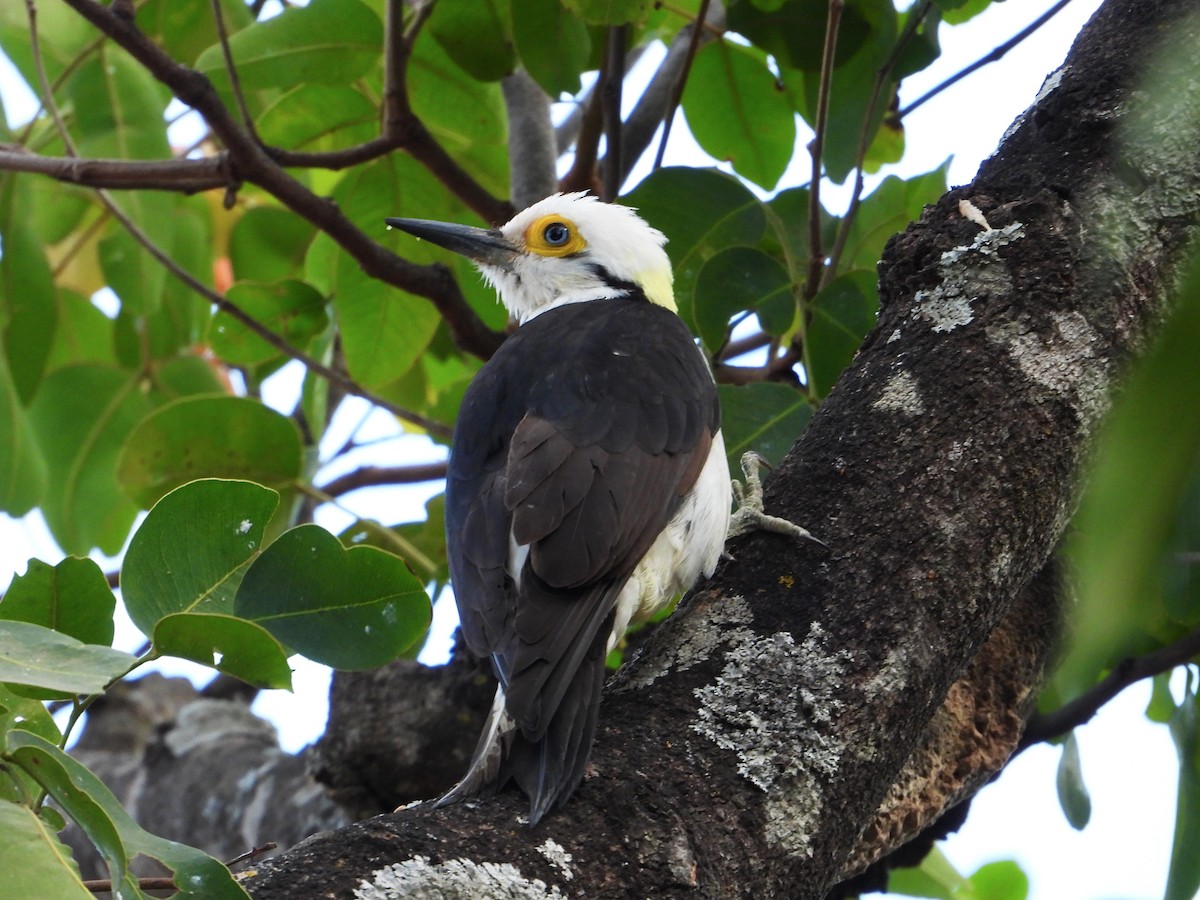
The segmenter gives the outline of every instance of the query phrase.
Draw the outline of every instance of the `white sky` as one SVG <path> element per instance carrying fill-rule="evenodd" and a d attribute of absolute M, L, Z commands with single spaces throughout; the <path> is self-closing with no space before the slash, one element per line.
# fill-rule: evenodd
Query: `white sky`
<path fill-rule="evenodd" d="M 1093 800 L 1092 821 L 1082 833 L 1071 829 L 1059 808 L 1054 787 L 1059 749 L 1043 745 L 1026 752 L 977 797 L 965 828 L 944 845 L 944 853 L 965 874 L 994 859 L 1017 859 L 1031 879 L 1030 900 L 1139 900 L 1161 896 L 1169 856 L 1175 804 L 1176 756 L 1166 728 L 1149 724 L 1142 714 L 1150 695 L 1146 685 L 1129 689 L 1079 732 L 1083 769 Z M 1000 62 L 974 74 L 906 119 L 908 146 L 903 164 L 889 169 L 905 176 L 933 169 L 953 153 L 950 184 L 967 183 L 1010 124 L 1030 104 L 1045 77 L 1059 65 L 1079 28 L 1099 5 L 1099 0 L 1076 0 L 1047 27 Z M 1006 0 L 964 26 L 942 33 L 943 55 L 931 69 L 906 81 L 901 99 L 908 102 L 1021 29 L 1051 5 L 1051 0 Z M 295 693 L 263 692 L 254 708 L 277 724 L 285 746 L 295 750 L 322 733 L 329 671 L 296 658 Z M 36 514 L 18 522 L 0 515 L 0 586 L 32 556 L 53 562 L 62 557 Z M 365 516 L 386 508 L 388 520 L 408 509 L 408 518 L 422 518 L 424 501 L 441 489 L 436 484 L 375 490 L 347 496 L 346 506 Z M 429 460 L 439 453 L 424 438 L 406 437 L 376 446 L 374 461 Z M 11 121 L 25 121 L 33 112 L 32 100 L 14 88 L 13 70 L 0 55 L 0 91 Z M 444 658 L 455 619 L 450 604 L 442 603 L 435 613 L 435 632 L 426 658 Z M 328 453 L 361 423 L 364 406 L 343 410 L 325 444 Z M 697 152 L 680 120 L 673 129 L 670 153 L 676 160 L 695 161 Z M 294 370 L 273 378 L 270 388 L 287 409 L 298 379 Z M 359 432 L 360 439 L 395 434 L 390 418 L 376 415 Z M 350 514 L 324 508 L 319 522 L 335 531 L 349 523 Z M 182 663 L 168 668 L 205 682 L 211 674 L 203 668 Z M 132 626 L 124 627 L 118 645 L 133 650 L 142 640 Z M 804 182 L 808 178 L 802 169 L 787 173 L 781 187 Z M 845 203 L 845 191 L 827 190 L 834 208 Z M 361 456 L 344 463 L 345 469 L 366 460 Z"/>

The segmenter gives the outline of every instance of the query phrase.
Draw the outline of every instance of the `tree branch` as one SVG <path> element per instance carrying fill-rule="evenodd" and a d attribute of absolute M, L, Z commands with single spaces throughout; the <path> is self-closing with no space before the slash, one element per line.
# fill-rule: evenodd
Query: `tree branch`
<path fill-rule="evenodd" d="M 1059 12 L 1069 4 L 1070 0 L 1060 0 L 1028 26 L 1009 40 L 995 47 L 982 57 L 932 88 L 916 100 L 897 112 L 897 118 L 901 120 L 910 113 L 939 94 L 971 74 L 987 65 L 1000 60 L 1009 52 L 1038 30 Z"/>
<path fill-rule="evenodd" d="M 486 359 L 503 340 L 503 335 L 489 328 L 468 304 L 450 270 L 442 265 L 418 266 L 398 256 L 366 236 L 328 199 L 319 197 L 289 175 L 231 118 L 210 82 L 204 75 L 173 60 L 133 25 L 93 0 L 64 0 L 71 7 L 140 62 L 158 80 L 169 88 L 182 103 L 198 111 L 228 150 L 230 162 L 239 177 L 262 188 L 299 215 L 330 235 L 369 275 L 388 284 L 430 300 L 444 318 L 458 347 Z M 427 152 L 433 152 L 432 139 L 421 125 L 414 130 L 418 138 L 409 148 L 420 145 Z M 422 131 L 428 140 L 425 144 L 418 139 Z"/>
<path fill-rule="evenodd" d="M 409 484 L 440 480 L 446 477 L 447 464 L 445 461 L 399 466 L 363 466 L 331 480 L 318 488 L 321 493 L 333 497 L 339 497 L 358 489 L 383 485 Z"/>
<path fill-rule="evenodd" d="M 513 203 L 516 208 L 522 209 L 555 192 L 558 185 L 556 166 L 558 156 L 554 129 L 550 114 L 550 98 L 526 71 L 518 70 L 502 80 L 501 84 L 509 125 L 508 146 L 510 181 Z"/>
<path fill-rule="evenodd" d="M 88 159 L 76 157 L 52 157 L 36 154 L 18 145 L 0 143 L 0 169 L 46 175 L 59 181 L 91 188 L 103 188 L 115 190 L 162 190 L 189 194 L 211 189 L 231 186 L 236 182 L 225 153 L 206 158 L 153 161 L 103 159 Z"/>
<path fill-rule="evenodd" d="M 1127 658 L 1120 663 L 1102 680 L 1083 694 L 1052 712 L 1036 715 L 1032 718 L 1019 746 L 1018 752 L 1038 743 L 1059 737 L 1091 720 L 1100 708 L 1126 688 L 1140 680 L 1154 676 L 1195 660 L 1200 654 L 1200 629 L 1196 629 L 1173 643 L 1143 656 Z"/>

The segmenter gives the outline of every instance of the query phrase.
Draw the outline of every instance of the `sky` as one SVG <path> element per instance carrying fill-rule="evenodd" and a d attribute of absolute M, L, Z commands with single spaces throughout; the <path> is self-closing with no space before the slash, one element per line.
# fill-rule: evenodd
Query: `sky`
<path fill-rule="evenodd" d="M 1149 699 L 1148 684 L 1127 690 L 1077 733 L 1085 778 L 1092 794 L 1093 818 L 1084 831 L 1075 831 L 1062 815 L 1054 789 L 1060 749 L 1043 744 L 1024 753 L 976 797 L 966 826 L 943 846 L 947 857 L 964 873 L 997 859 L 1017 859 L 1031 879 L 1030 900 L 1148 900 L 1162 895 L 1173 826 L 1177 766 L 1174 749 L 1165 727 L 1149 724 L 1142 714 Z M 1062 61 L 1075 34 L 1099 5 L 1099 0 L 1074 0 L 1051 24 L 999 62 L 965 79 L 908 117 L 906 159 L 886 171 L 909 175 L 932 170 L 951 156 L 950 185 L 968 183 L 1010 124 L 1029 106 L 1045 79 Z M 943 55 L 931 69 L 904 82 L 901 101 L 908 102 L 1020 30 L 1051 5 L 1051 0 L 1005 0 L 971 22 L 942 34 Z M 296 750 L 322 733 L 329 671 L 297 658 L 294 693 L 263 691 L 255 710 L 275 723 L 285 747 Z M 371 462 L 425 461 L 440 458 L 442 451 L 421 436 L 395 437 L 395 425 L 386 415 L 369 415 L 365 404 L 351 402 L 341 411 L 323 445 L 327 456 L 355 431 L 360 440 L 379 437 Z M 323 507 L 318 522 L 336 532 L 358 514 L 373 516 L 375 509 L 410 510 L 410 519 L 422 518 L 424 501 L 441 490 L 438 484 L 378 489 L 345 497 L 346 511 Z M 32 556 L 55 563 L 62 555 L 35 514 L 17 522 L 0 515 L 0 586 Z M 12 70 L 0 55 L 0 93 L 11 122 L 25 121 L 33 112 L 32 100 L 15 87 Z M 446 656 L 455 619 L 451 602 L 436 606 L 434 633 L 422 658 L 432 663 Z M 669 159 L 691 163 L 701 156 L 680 120 L 673 126 Z M 290 368 L 268 382 L 268 403 L 274 397 L 286 409 L 298 383 L 298 372 Z M 177 663 L 167 668 L 202 682 L 211 677 L 208 669 Z M 132 650 L 143 640 L 130 624 L 120 629 L 118 645 Z M 848 191 L 832 187 L 823 194 L 834 212 L 847 202 Z M 787 187 L 808 180 L 805 171 L 789 171 L 780 184 Z M 342 463 L 346 469 L 367 461 L 361 454 Z M 113 560 L 100 560 L 107 570 L 116 566 Z"/>

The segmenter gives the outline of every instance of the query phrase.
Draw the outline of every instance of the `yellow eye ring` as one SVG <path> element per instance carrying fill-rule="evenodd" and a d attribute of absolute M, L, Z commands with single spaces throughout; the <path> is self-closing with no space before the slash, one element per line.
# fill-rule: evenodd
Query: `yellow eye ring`
<path fill-rule="evenodd" d="M 525 232 L 525 241 L 528 250 L 539 255 L 551 257 L 564 257 L 580 252 L 588 246 L 572 222 L 558 215 L 547 215 L 539 218 L 529 225 Z"/>

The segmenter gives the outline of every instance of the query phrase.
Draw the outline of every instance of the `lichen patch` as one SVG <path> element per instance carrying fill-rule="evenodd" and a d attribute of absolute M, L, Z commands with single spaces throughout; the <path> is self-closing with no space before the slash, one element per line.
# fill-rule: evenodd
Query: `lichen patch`
<path fill-rule="evenodd" d="M 822 627 L 815 622 L 799 647 L 789 632 L 779 632 L 765 637 L 748 632 L 733 643 L 725 658 L 725 666 L 713 683 L 695 690 L 700 707 L 692 730 L 737 755 L 739 773 L 767 794 L 767 839 L 791 853 L 812 855 L 808 836 L 813 832 L 822 808 L 821 786 L 833 777 L 843 753 L 843 745 L 837 737 L 832 723 L 844 705 L 837 695 L 845 683 L 851 657 L 847 651 L 834 649 Z"/>
<path fill-rule="evenodd" d="M 938 263 L 940 282 L 934 289 L 918 291 L 915 295 L 915 316 L 929 322 L 934 332 L 945 333 L 971 323 L 975 317 L 974 303 L 1006 292 L 1011 278 L 997 254 L 999 249 L 1025 236 L 1024 224 L 1015 222 L 1002 228 L 979 232 L 971 243 L 944 251 Z"/>
<path fill-rule="evenodd" d="M 885 384 L 880 396 L 872 405 L 872 409 L 895 412 L 912 417 L 920 415 L 926 410 L 920 393 L 918 383 L 909 371 L 901 371 L 892 375 Z"/>
<path fill-rule="evenodd" d="M 426 856 L 419 855 L 374 871 L 369 878 L 361 882 L 354 892 L 355 900 L 471 900 L 482 896 L 498 900 L 544 900 L 564 897 L 557 886 L 549 886 L 539 879 L 527 879 L 510 863 L 478 862 L 461 858 L 435 864 Z"/>
<path fill-rule="evenodd" d="M 734 596 L 711 603 L 687 616 L 680 622 L 670 641 L 657 645 L 654 656 L 643 659 L 641 654 L 634 663 L 619 673 L 612 689 L 619 691 L 647 687 L 660 677 L 673 670 L 686 670 L 710 657 L 721 643 L 740 641 L 751 634 L 747 627 L 753 619 L 749 605 L 743 597 Z"/>

